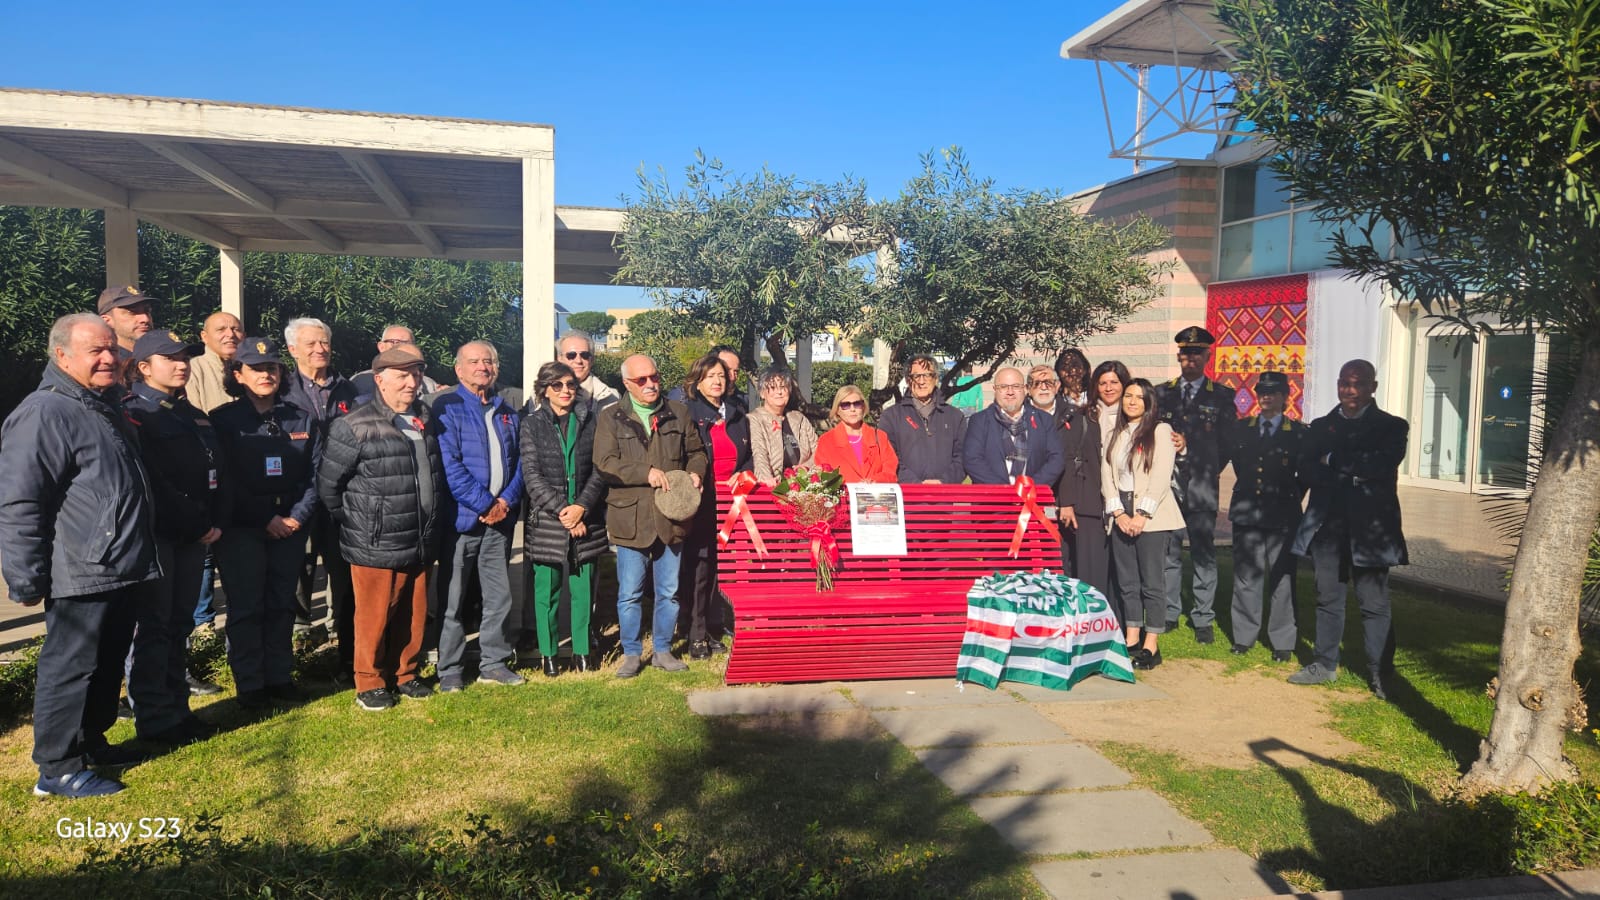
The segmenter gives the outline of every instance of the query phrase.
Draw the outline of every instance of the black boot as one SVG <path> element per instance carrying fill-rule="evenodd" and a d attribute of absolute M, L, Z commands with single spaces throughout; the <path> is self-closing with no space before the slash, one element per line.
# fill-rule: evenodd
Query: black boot
<path fill-rule="evenodd" d="M 543 673 L 546 677 L 553 678 L 559 676 L 559 669 L 556 657 L 548 656 L 544 656 L 542 666 Z"/>
<path fill-rule="evenodd" d="M 1389 701 L 1383 680 L 1383 676 L 1380 669 L 1374 669 L 1370 671 L 1369 678 L 1370 687 L 1374 696 L 1381 701 Z"/>

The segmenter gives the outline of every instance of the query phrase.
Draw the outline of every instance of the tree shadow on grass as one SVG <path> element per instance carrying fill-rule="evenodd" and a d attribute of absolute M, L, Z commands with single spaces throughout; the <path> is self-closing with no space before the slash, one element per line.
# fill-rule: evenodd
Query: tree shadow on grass
<path fill-rule="evenodd" d="M 203 831 L 178 842 L 137 844 L 90 860 L 76 872 L 18 878 L 9 886 L 18 896 L 61 897 L 178 892 L 207 895 L 257 894 L 265 885 L 277 894 L 518 896 L 550 895 L 555 884 L 580 896 L 588 883 L 599 897 L 637 887 L 640 896 L 793 896 L 813 878 L 843 886 L 843 897 L 1018 896 L 1031 890 L 1012 849 L 861 713 L 854 713 L 866 728 L 823 729 L 832 733 L 808 737 L 805 722 L 763 728 L 741 719 L 696 719 L 694 739 L 641 744 L 636 754 L 609 764 L 641 767 L 644 776 L 597 766 L 568 785 L 558 809 L 537 809 L 509 800 L 480 809 L 496 830 L 497 839 L 440 834 L 438 827 L 364 828 L 353 838 L 324 844 L 303 840 L 289 810 L 269 833 L 242 835 Z M 673 859 L 674 876 L 646 881 L 647 860 L 634 877 L 618 869 L 616 851 L 580 824 L 591 812 L 629 813 L 643 837 L 626 841 L 645 859 Z M 271 745 L 250 748 L 263 766 L 280 766 L 270 791 L 288 796 L 298 775 L 280 744 L 293 738 L 287 732 Z M 651 849 L 659 821 L 678 849 Z M 463 771 L 493 778 L 463 759 Z M 1005 774 L 997 772 L 984 786 L 993 791 Z M 590 865 L 601 867 L 607 879 L 588 876 Z M 466 818 L 445 827 L 467 828 Z"/>
<path fill-rule="evenodd" d="M 1502 875 L 1512 870 L 1510 835 L 1512 822 L 1503 807 L 1476 807 L 1436 798 L 1429 790 L 1401 775 L 1368 766 L 1321 756 L 1272 738 L 1250 744 L 1253 754 L 1286 782 L 1299 799 L 1312 846 L 1264 850 L 1259 859 L 1264 867 L 1277 871 L 1304 871 L 1321 879 L 1327 889 L 1345 889 L 1396 884 L 1395 873 L 1406 873 L 1405 883 L 1416 884 L 1445 880 Z M 1286 765 L 1276 757 L 1281 754 L 1299 755 L 1319 767 L 1364 781 L 1397 812 L 1375 822 L 1366 821 L 1332 796 L 1324 796 L 1308 777 L 1306 768 Z"/>

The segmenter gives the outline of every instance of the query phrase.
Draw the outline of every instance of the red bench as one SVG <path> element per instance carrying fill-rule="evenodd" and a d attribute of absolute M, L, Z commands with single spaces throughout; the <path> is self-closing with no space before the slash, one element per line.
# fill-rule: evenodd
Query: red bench
<path fill-rule="evenodd" d="M 833 592 L 817 592 L 808 541 L 786 524 L 771 494 L 764 487 L 751 495 L 749 506 L 769 555 L 760 560 L 742 524 L 733 526 L 731 543 L 719 553 L 718 584 L 735 611 L 734 640 L 725 678 L 727 684 L 954 676 L 966 623 L 966 595 L 974 579 L 1000 572 L 1060 570 L 1059 542 L 1040 524 L 1030 521 L 1017 558 L 1007 555 L 1022 504 L 1011 486 L 903 485 L 908 554 L 902 557 L 853 557 L 848 522 L 836 529 L 842 557 Z M 719 524 L 726 516 L 732 499 L 724 489 L 718 497 Z M 1049 488 L 1038 488 L 1040 506 L 1054 505 Z"/>

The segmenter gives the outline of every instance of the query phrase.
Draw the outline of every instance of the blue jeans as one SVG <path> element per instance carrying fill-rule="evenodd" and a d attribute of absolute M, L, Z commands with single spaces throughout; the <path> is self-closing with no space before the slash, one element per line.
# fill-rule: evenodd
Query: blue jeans
<path fill-rule="evenodd" d="M 680 546 L 668 546 L 658 542 L 646 550 L 617 546 L 618 614 L 623 652 L 628 656 L 642 656 L 642 613 L 641 604 L 646 564 L 650 566 L 654 582 L 655 599 L 652 637 L 657 652 L 668 652 L 677 621 L 679 606 L 676 598 L 680 568 Z"/>
<path fill-rule="evenodd" d="M 205 625 L 213 624 L 216 616 L 214 605 L 214 592 L 215 566 L 213 549 L 207 546 L 199 589 L 198 600 L 193 613 L 194 627 L 197 629 Z"/>

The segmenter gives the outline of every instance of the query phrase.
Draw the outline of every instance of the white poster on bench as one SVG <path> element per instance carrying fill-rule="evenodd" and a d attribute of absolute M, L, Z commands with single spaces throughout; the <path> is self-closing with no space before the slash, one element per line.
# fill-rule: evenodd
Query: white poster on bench
<path fill-rule="evenodd" d="M 899 484 L 857 483 L 846 485 L 852 544 L 852 556 L 905 556 L 907 551 L 903 496 Z"/>

